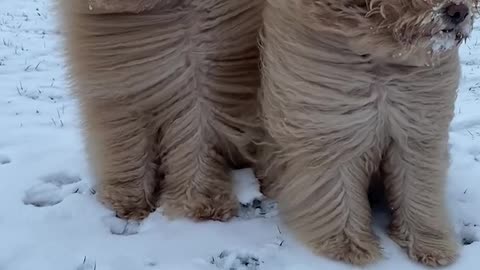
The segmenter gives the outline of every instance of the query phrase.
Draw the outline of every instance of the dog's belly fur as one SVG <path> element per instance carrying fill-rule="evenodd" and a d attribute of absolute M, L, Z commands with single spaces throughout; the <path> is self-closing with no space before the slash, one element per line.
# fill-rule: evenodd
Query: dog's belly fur
<path fill-rule="evenodd" d="M 258 132 L 256 97 L 259 83 L 257 35 L 261 22 L 262 0 L 222 0 L 159 0 L 157 5 L 150 11 L 134 14 L 91 15 L 69 9 L 67 2 L 63 7 L 65 31 L 69 64 L 74 81 L 74 92 L 81 102 L 81 110 L 85 120 L 87 144 L 99 184 L 100 197 L 123 217 L 143 218 L 149 210 L 157 205 L 164 205 L 169 216 L 184 216 L 201 219 L 226 219 L 233 214 L 237 204 L 232 193 L 227 169 L 233 166 L 244 166 L 252 160 L 251 145 Z M 156 197 L 159 188 L 161 192 L 160 200 Z"/>

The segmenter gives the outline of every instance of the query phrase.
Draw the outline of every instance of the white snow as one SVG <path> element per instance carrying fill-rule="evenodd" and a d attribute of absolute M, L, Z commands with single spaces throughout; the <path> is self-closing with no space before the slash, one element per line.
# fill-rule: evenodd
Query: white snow
<path fill-rule="evenodd" d="M 239 170 L 236 170 L 232 172 L 232 177 L 234 184 L 234 192 L 236 193 L 238 201 L 242 204 L 246 205 L 256 200 L 260 200 L 264 197 L 260 191 L 259 183 L 256 178 L 252 169 L 243 169 Z"/>
<path fill-rule="evenodd" d="M 99 204 L 95 199 L 80 132 L 77 108 L 68 91 L 55 17 L 51 10 L 51 0 L 1 0 L 0 17 L 0 270 L 158 270 L 162 269 L 197 270 L 226 270 L 233 266 L 235 270 L 351 270 L 356 268 L 315 256 L 293 239 L 275 215 L 274 203 L 255 200 L 261 198 L 252 173 L 247 170 L 233 173 L 237 189 L 244 191 L 244 186 L 249 188 L 248 192 L 239 192 L 239 199 L 246 204 L 239 218 L 227 223 L 212 222 L 194 223 L 187 220 L 167 220 L 157 211 L 141 224 L 117 219 L 113 213 Z M 452 155 L 452 164 L 449 172 L 448 191 L 449 205 L 459 242 L 464 242 L 458 262 L 446 269 L 466 270 L 475 269 L 480 265 L 480 210 L 480 45 L 478 41 L 480 30 L 477 26 L 474 34 L 462 50 L 463 77 L 456 108 L 456 115 L 451 128 L 450 150 Z M 381 217 L 375 228 L 382 241 L 385 259 L 365 269 L 382 270 L 403 267 L 409 270 L 425 269 L 409 260 L 404 252 L 385 236 Z"/>
<path fill-rule="evenodd" d="M 455 39 L 455 33 L 442 33 L 438 34 L 432 38 L 432 47 L 433 53 L 437 53 L 442 52 L 449 50 L 453 48 L 457 42 Z"/>

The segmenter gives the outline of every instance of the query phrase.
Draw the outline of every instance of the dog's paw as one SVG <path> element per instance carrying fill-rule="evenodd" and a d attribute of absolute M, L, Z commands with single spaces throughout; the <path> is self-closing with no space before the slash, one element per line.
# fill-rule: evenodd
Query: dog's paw
<path fill-rule="evenodd" d="M 106 180 L 104 183 L 97 186 L 97 198 L 103 205 L 114 212 L 118 218 L 126 220 L 140 221 L 149 216 L 149 214 L 155 211 L 156 207 L 147 200 L 144 189 L 133 184 L 127 183 L 130 185 L 126 186 L 112 184 Z"/>
<path fill-rule="evenodd" d="M 232 194 L 220 194 L 213 197 L 208 197 L 204 195 L 199 195 L 189 200 L 182 198 L 175 200 L 167 200 L 162 202 L 163 213 L 170 218 L 178 218 L 185 217 L 197 221 L 204 221 L 211 220 L 224 222 L 229 220 L 237 214 L 240 205 Z"/>
<path fill-rule="evenodd" d="M 148 208 L 138 208 L 119 206 L 115 207 L 115 205 L 113 208 L 116 214 L 116 217 L 126 220 L 140 221 L 148 217 L 151 212 L 153 212 L 154 211 Z"/>
<path fill-rule="evenodd" d="M 155 209 L 151 207 L 145 202 L 140 198 L 135 198 L 116 196 L 111 196 L 114 194 L 100 194 L 100 201 L 109 208 L 115 212 L 116 216 L 121 219 L 126 220 L 140 221 L 148 217 L 150 213 L 154 212 Z"/>
<path fill-rule="evenodd" d="M 422 251 L 424 250 L 416 250 L 414 249 L 409 255 L 410 258 L 424 265 L 432 267 L 440 267 L 447 266 L 455 262 L 458 257 L 458 255 L 455 251 L 451 250 L 441 250 L 433 249 Z"/>
<path fill-rule="evenodd" d="M 413 242 L 408 249 L 408 254 L 411 259 L 420 263 L 427 266 L 434 267 L 439 267 L 451 265 L 459 257 L 458 250 L 458 246 L 453 237 L 449 237 L 446 233 L 445 236 L 435 236 L 429 237 L 424 234 L 422 236 L 418 235 L 413 236 Z"/>
<path fill-rule="evenodd" d="M 427 266 L 434 267 L 448 266 L 456 260 L 458 256 L 458 246 L 453 237 L 448 233 L 438 234 L 412 233 L 407 229 L 403 228 L 394 228 L 390 227 L 390 237 L 400 246 L 406 249 L 410 258 L 415 261 Z"/>
<path fill-rule="evenodd" d="M 369 237 L 360 241 L 354 241 L 343 232 L 335 236 L 334 236 L 327 240 L 322 242 L 317 245 L 313 245 L 314 250 L 318 253 L 326 256 L 332 259 L 359 266 L 365 266 L 373 263 L 379 260 L 382 256 L 379 241 L 373 237 Z"/>
<path fill-rule="evenodd" d="M 110 233 L 114 235 L 121 235 L 125 236 L 137 234 L 139 230 L 141 223 L 138 221 L 127 220 L 121 219 L 117 217 L 112 216 L 108 216 L 103 218 L 103 221 L 106 226 L 110 229 Z"/>

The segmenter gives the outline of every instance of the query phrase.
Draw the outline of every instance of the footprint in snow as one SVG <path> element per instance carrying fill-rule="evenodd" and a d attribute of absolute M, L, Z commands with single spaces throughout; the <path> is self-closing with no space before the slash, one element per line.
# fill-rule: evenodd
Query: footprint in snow
<path fill-rule="evenodd" d="M 245 252 L 238 252 L 224 251 L 216 257 L 211 257 L 210 264 L 211 264 L 222 270 L 260 270 L 260 268 L 263 263 L 258 257 L 252 254 Z"/>
<path fill-rule="evenodd" d="M 53 206 L 61 202 L 68 196 L 75 193 L 83 194 L 88 192 L 92 193 L 87 184 L 82 182 L 80 177 L 68 174 L 63 172 L 59 172 L 44 176 L 45 177 L 40 178 L 41 182 L 26 190 L 23 200 L 24 204 L 39 207 Z"/>
<path fill-rule="evenodd" d="M 60 187 L 66 185 L 77 183 L 81 181 L 82 179 L 78 176 L 68 174 L 64 172 L 56 172 L 58 173 L 54 173 L 41 177 L 41 181 L 45 183 L 50 183 Z"/>
<path fill-rule="evenodd" d="M 243 219 L 262 218 L 269 218 L 274 217 L 278 214 L 277 205 L 275 201 L 268 199 L 265 198 L 261 199 L 256 199 L 249 203 L 241 203 L 241 205 L 238 216 Z"/>
<path fill-rule="evenodd" d="M 462 239 L 462 242 L 464 246 L 468 246 L 480 241 L 480 225 L 476 224 L 466 223 L 462 228 L 460 232 L 460 235 Z"/>
<path fill-rule="evenodd" d="M 5 155 L 0 154 L 0 165 L 3 165 L 11 163 L 11 161 L 9 157 Z"/>

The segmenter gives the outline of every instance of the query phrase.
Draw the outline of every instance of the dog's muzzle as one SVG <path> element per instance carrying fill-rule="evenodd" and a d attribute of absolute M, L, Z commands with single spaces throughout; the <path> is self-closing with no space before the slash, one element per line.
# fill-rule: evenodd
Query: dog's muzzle
<path fill-rule="evenodd" d="M 444 15 L 444 19 L 446 27 L 440 31 L 444 33 L 444 34 L 448 34 L 452 33 L 456 41 L 460 42 L 466 38 L 469 34 L 468 26 L 466 21 L 470 14 L 470 8 L 464 3 L 460 3 L 452 2 L 447 4 L 443 10 Z"/>

